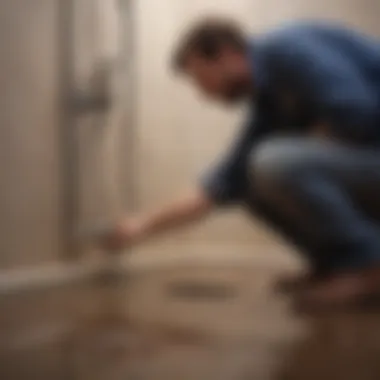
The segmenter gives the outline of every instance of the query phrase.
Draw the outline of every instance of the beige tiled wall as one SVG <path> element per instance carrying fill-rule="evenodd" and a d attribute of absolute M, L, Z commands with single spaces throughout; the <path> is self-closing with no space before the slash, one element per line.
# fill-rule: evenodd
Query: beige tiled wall
<path fill-rule="evenodd" d="M 61 243 L 59 231 L 60 213 L 59 205 L 60 193 L 60 176 L 58 120 L 60 110 L 58 106 L 58 80 L 57 71 L 59 66 L 57 46 L 57 31 L 56 26 L 57 2 L 49 0 L 33 1 L 9 0 L 0 2 L 0 136 L 0 267 L 13 266 L 17 263 L 31 264 L 51 259 L 58 251 Z"/>

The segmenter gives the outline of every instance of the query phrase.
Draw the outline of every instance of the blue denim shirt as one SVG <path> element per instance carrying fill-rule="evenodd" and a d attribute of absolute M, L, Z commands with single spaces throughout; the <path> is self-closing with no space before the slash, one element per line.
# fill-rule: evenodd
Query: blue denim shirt
<path fill-rule="evenodd" d="M 234 144 L 219 164 L 203 177 L 203 187 L 210 197 L 218 204 L 225 204 L 242 200 L 247 187 L 246 166 L 249 154 L 260 139 L 274 131 L 291 127 L 305 130 L 314 124 L 327 123 L 336 135 L 355 141 L 367 141 L 380 140 L 380 41 L 343 27 L 333 25 L 313 23 L 284 26 L 252 41 L 249 53 L 253 76 L 256 86 L 256 99 L 251 102 L 252 112 Z M 284 98 L 293 99 L 293 106 L 284 106 Z"/>

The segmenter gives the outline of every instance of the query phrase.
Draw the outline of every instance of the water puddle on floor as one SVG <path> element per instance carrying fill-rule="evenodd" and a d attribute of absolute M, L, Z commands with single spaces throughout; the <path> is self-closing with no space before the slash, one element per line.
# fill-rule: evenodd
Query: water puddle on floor
<path fill-rule="evenodd" d="M 28 366 L 29 370 L 1 378 L 16 380 L 22 379 L 109 380 L 331 380 L 380 380 L 380 314 L 372 311 L 346 314 L 335 313 L 306 318 L 294 315 L 290 310 L 288 300 L 272 293 L 270 285 L 277 273 L 267 268 L 231 267 L 207 267 L 187 265 L 151 271 L 133 275 L 126 286 L 115 291 L 120 308 L 116 316 L 92 316 L 79 322 L 74 330 L 64 336 L 61 342 L 49 348 L 35 347 L 32 352 L 12 357 L 19 367 Z M 50 365 L 55 371 L 43 371 L 45 360 L 45 366 Z M 103 305 L 103 313 L 110 306 Z M 94 289 L 94 295 L 101 291 Z"/>

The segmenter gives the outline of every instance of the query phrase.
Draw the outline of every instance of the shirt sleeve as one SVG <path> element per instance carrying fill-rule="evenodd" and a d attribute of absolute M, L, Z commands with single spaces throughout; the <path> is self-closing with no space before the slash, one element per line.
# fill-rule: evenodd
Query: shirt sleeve
<path fill-rule="evenodd" d="M 357 139 L 367 139 L 375 136 L 377 127 L 379 113 L 376 95 L 356 62 L 343 54 L 339 49 L 314 36 L 306 30 L 294 30 L 290 33 L 284 33 L 275 37 L 267 46 L 268 66 L 275 78 L 286 82 L 308 100 L 321 120 L 317 121 L 328 123 L 339 136 Z"/>
<path fill-rule="evenodd" d="M 266 125 L 263 117 L 251 117 L 244 125 L 241 133 L 228 152 L 217 164 L 207 171 L 201 177 L 201 186 L 209 198 L 217 205 L 222 206 L 240 202 L 246 190 L 247 183 L 246 166 L 249 155 L 256 141 L 258 141 L 260 136 L 264 134 Z"/>

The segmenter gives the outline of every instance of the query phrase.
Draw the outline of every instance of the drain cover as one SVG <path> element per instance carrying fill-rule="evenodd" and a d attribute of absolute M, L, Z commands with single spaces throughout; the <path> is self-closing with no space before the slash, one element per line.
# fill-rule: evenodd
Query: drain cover
<path fill-rule="evenodd" d="M 171 296 L 178 298 L 200 300 L 198 299 L 213 300 L 223 300 L 230 299 L 236 296 L 237 290 L 235 287 L 228 283 L 216 283 L 193 281 L 182 281 L 180 282 L 170 283 L 168 286 L 168 291 Z"/>

